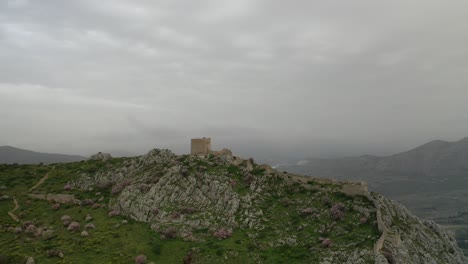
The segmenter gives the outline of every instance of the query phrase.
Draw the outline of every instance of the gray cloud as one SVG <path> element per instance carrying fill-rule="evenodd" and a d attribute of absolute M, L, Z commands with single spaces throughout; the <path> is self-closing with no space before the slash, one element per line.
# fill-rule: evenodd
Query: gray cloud
<path fill-rule="evenodd" d="M 212 136 L 216 147 L 228 146 L 242 155 L 262 158 L 370 154 L 386 154 L 403 150 L 436 138 L 453 140 L 466 136 L 468 131 L 467 76 L 468 34 L 466 12 L 468 3 L 461 1 L 390 1 L 385 3 L 373 1 L 297 1 L 293 2 L 257 0 L 223 1 L 215 0 L 193 1 L 142 1 L 107 0 L 101 1 L 7 0 L 0 3 L 0 143 L 46 151 L 87 154 L 101 150 L 145 151 L 153 147 L 168 147 L 181 153 L 187 152 L 190 136 Z"/>

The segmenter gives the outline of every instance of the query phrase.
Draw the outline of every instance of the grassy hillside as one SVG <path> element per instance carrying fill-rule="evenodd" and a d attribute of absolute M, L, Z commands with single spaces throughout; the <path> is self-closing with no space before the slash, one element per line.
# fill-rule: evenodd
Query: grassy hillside
<path fill-rule="evenodd" d="M 32 256 L 37 263 L 135 263 L 135 256 L 146 255 L 148 262 L 163 263 L 315 263 L 337 253 L 342 254 L 344 260 L 357 249 L 365 252 L 362 258 L 367 263 L 373 263 L 372 247 L 379 237 L 371 202 L 362 196 L 349 197 L 336 192 L 320 192 L 299 184 L 283 185 L 284 178 L 271 177 L 272 188 L 265 186 L 269 193 L 263 194 L 256 205 L 264 213 L 261 217 L 262 228 L 253 228 L 240 224 L 227 230 L 226 239 L 219 238 L 219 234 L 208 228 L 192 228 L 189 239 L 178 231 L 180 221 L 176 219 L 166 225 L 174 227 L 172 235 L 168 229 L 155 231 L 151 227 L 155 222 L 138 222 L 124 215 L 108 216 L 118 194 L 112 193 L 112 185 L 95 186 L 86 190 L 64 190 L 64 186 L 84 175 L 95 175 L 126 166 L 131 159 L 121 158 L 107 161 L 90 161 L 64 164 L 38 165 L 0 165 L 0 193 L 3 197 L 0 202 L 0 263 L 24 263 L 27 257 Z M 241 197 L 255 196 L 243 175 L 244 165 L 235 166 L 200 160 L 196 164 L 207 165 L 207 172 L 240 182 L 233 190 Z M 31 198 L 31 194 L 72 194 L 81 202 L 66 204 Z M 200 214 L 185 211 L 175 207 L 161 209 L 189 215 L 193 218 L 203 218 Z M 71 223 L 60 220 L 65 215 L 80 224 L 76 231 L 66 230 Z M 336 218 L 331 214 L 332 207 L 337 204 L 342 205 L 344 214 Z M 252 171 L 252 177 L 266 177 L 263 169 L 259 168 Z M 362 220 L 364 216 L 357 208 L 371 211 L 369 219 Z M 286 186 L 284 190 L 274 192 L 274 186 Z M 87 223 L 94 223 L 95 229 L 84 228 Z M 17 223 L 8 213 L 9 211 L 20 219 Z M 44 183 L 31 190 L 42 178 Z M 20 207 L 13 211 L 15 199 Z M 196 168 L 190 168 L 189 173 L 195 173 Z M 151 171 L 151 165 L 144 170 Z M 92 220 L 84 220 L 91 215 Z M 88 235 L 81 235 L 86 230 Z"/>

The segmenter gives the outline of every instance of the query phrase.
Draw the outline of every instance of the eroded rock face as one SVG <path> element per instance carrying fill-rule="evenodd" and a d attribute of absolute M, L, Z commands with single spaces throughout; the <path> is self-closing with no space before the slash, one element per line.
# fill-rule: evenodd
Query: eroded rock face
<path fill-rule="evenodd" d="M 397 263 L 427 263 L 431 264 L 442 263 L 467 263 L 468 261 L 463 255 L 463 253 L 457 245 L 455 238 L 453 234 L 434 222 L 430 221 L 422 220 L 415 216 L 402 205 L 395 201 L 389 200 L 378 194 L 374 194 L 373 197 L 380 207 L 382 223 L 388 234 L 383 245 L 381 252 L 385 253 L 387 259 L 392 258 Z"/>

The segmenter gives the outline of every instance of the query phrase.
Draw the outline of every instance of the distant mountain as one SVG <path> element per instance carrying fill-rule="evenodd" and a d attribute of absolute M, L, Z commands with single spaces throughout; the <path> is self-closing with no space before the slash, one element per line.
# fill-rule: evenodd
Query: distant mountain
<path fill-rule="evenodd" d="M 22 164 L 34 164 L 41 163 L 48 164 L 52 163 L 73 162 L 79 161 L 88 159 L 86 157 L 75 155 L 55 154 L 43 153 L 27 150 L 17 148 L 9 146 L 0 146 L 0 164 L 11 164 L 15 163 Z"/>
<path fill-rule="evenodd" d="M 408 151 L 387 157 L 365 156 L 331 159 L 305 159 L 294 165 L 284 165 L 278 166 L 279 170 L 309 175 L 316 177 L 323 177 L 344 180 L 362 180 L 368 182 L 370 190 L 382 193 L 391 198 L 400 201 L 422 218 L 433 219 L 448 225 L 466 225 L 461 232 L 462 236 L 461 240 L 468 240 L 468 213 L 468 137 L 456 142 L 450 142 L 438 140 L 433 141 Z M 468 245 L 465 241 L 464 249 L 468 252 Z"/>
<path fill-rule="evenodd" d="M 468 137 L 456 142 L 451 142 L 436 140 L 425 144 L 409 151 L 386 157 L 380 157 L 367 155 L 365 156 L 331 159 L 311 159 L 301 160 L 298 164 L 292 165 L 279 165 L 278 169 L 315 176 L 324 176 L 339 179 L 344 179 L 365 180 L 375 184 L 382 182 L 399 180 L 431 182 L 450 179 L 455 180 L 468 176 Z"/>

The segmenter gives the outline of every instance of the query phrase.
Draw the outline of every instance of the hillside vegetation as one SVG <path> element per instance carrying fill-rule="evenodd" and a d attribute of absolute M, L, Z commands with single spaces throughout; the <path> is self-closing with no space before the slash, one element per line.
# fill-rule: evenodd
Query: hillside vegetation
<path fill-rule="evenodd" d="M 338 182 L 324 182 L 276 171 L 266 166 L 260 166 L 251 161 L 229 156 L 212 156 L 202 157 L 187 155 L 178 156 L 167 150 L 154 150 L 141 157 L 115 159 L 102 155 L 95 159 L 81 162 L 44 165 L 0 165 L 0 263 L 27 263 L 29 256 L 37 263 L 345 263 L 393 263 L 410 260 L 414 263 L 463 263 L 462 256 L 452 237 L 433 223 L 423 223 L 398 205 L 376 194 L 347 195 L 342 192 L 343 184 Z"/>

